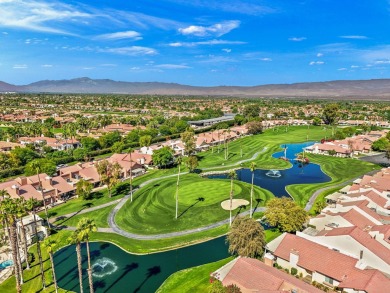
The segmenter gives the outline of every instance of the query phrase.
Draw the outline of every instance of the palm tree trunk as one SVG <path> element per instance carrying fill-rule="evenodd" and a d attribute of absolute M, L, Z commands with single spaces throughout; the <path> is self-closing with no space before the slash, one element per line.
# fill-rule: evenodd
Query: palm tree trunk
<path fill-rule="evenodd" d="M 253 200 L 253 195 L 254 179 L 254 171 L 252 171 L 252 182 L 251 187 L 250 202 L 250 218 L 252 218 L 253 214 L 253 205 L 252 207 L 253 203 L 252 204 Z"/>
<path fill-rule="evenodd" d="M 231 178 L 231 184 L 230 199 L 230 227 L 232 224 L 232 207 L 233 191 L 233 178 Z"/>
<path fill-rule="evenodd" d="M 26 233 L 23 221 L 22 220 L 22 216 L 20 219 L 23 233 L 22 234 L 23 245 L 26 261 L 26 269 L 29 270 L 30 268 L 30 266 L 28 260 L 28 253 L 27 240 Z"/>
<path fill-rule="evenodd" d="M 21 243 L 21 240 L 19 235 L 16 231 L 17 250 L 17 256 L 19 267 L 19 272 L 18 272 L 20 276 L 20 281 L 22 285 L 24 283 L 23 278 L 23 268 L 21 256 L 20 254 L 19 243 Z"/>
<path fill-rule="evenodd" d="M 131 151 L 130 153 L 130 192 L 131 202 L 133 201 L 133 197 L 132 184 L 132 160 Z"/>
<path fill-rule="evenodd" d="M 43 189 L 39 174 L 38 170 L 37 173 L 40 189 L 43 202 L 45 211 L 46 219 L 48 225 L 49 231 L 48 235 L 49 233 L 50 235 L 50 230 L 51 228 L 49 220 L 48 215 L 47 209 L 45 201 Z"/>
<path fill-rule="evenodd" d="M 79 241 L 76 245 L 77 260 L 78 266 L 79 279 L 80 289 L 80 293 L 83 293 L 83 287 L 82 280 L 83 282 L 82 275 L 82 267 L 81 250 L 81 245 Z"/>
<path fill-rule="evenodd" d="M 90 253 L 89 242 L 87 239 L 86 243 L 87 249 L 88 267 L 88 275 L 89 281 L 90 293 L 94 293 L 93 282 L 92 269 L 91 264 Z"/>
<path fill-rule="evenodd" d="M 54 262 L 53 255 L 52 253 L 49 254 L 50 258 L 51 266 L 52 266 L 53 280 L 55 288 L 55 292 L 58 293 L 58 289 L 56 277 Z"/>
<path fill-rule="evenodd" d="M 20 273 L 20 268 L 18 258 L 18 250 L 17 239 L 16 226 L 16 222 L 14 222 L 9 226 L 10 236 L 10 243 L 12 252 L 12 256 L 14 265 L 14 271 L 16 282 L 16 289 L 17 293 L 21 293 L 22 292 L 21 285 Z"/>
<path fill-rule="evenodd" d="M 35 236 L 37 240 L 37 252 L 40 265 L 42 286 L 45 290 L 46 287 L 45 282 L 45 278 L 43 264 L 41 250 L 39 236 L 37 232 L 37 225 L 35 211 L 33 210 L 34 227 L 33 229 Z"/>
<path fill-rule="evenodd" d="M 180 165 L 179 163 L 178 175 L 177 179 L 176 192 L 176 220 L 178 217 L 178 197 L 179 187 L 180 171 Z"/>

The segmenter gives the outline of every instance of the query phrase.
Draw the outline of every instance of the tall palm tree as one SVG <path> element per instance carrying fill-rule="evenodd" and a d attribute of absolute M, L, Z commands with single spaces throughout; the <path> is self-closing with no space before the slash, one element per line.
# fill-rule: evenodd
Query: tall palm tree
<path fill-rule="evenodd" d="M 41 180 L 40 177 L 40 163 L 36 161 L 32 161 L 31 164 L 32 170 L 33 168 L 34 170 L 35 168 L 39 183 L 39 187 L 42 198 L 43 203 L 45 211 L 46 219 L 47 225 L 48 223 L 49 231 L 51 227 L 50 224 L 47 210 L 46 201 L 45 203 L 44 193 Z M 50 232 L 49 233 L 50 235 Z"/>
<path fill-rule="evenodd" d="M 133 200 L 133 192 L 132 187 L 133 189 L 132 182 L 132 156 L 133 148 L 129 148 L 128 152 L 129 152 L 130 163 L 130 167 L 129 172 L 130 172 L 129 177 L 130 193 L 130 197 L 132 203 Z"/>
<path fill-rule="evenodd" d="M 229 207 L 230 213 L 230 220 L 229 222 L 231 227 L 232 223 L 232 207 L 233 191 L 233 181 L 236 177 L 236 173 L 235 170 L 230 170 L 228 174 L 228 176 L 231 180 L 231 184 L 230 197 L 230 209 Z"/>
<path fill-rule="evenodd" d="M 255 162 L 251 162 L 250 167 L 250 169 L 252 173 L 251 191 L 250 194 L 250 218 L 252 218 L 253 214 L 253 197 L 254 181 L 254 173 L 256 168 L 256 164 Z"/>
<path fill-rule="evenodd" d="M 43 287 L 44 290 L 46 286 L 45 283 L 45 278 L 43 265 L 41 249 L 39 236 L 37 230 L 37 223 L 36 219 L 35 208 L 38 204 L 38 201 L 33 198 L 32 198 L 27 201 L 27 209 L 31 211 L 33 215 L 33 217 L 34 225 L 32 226 L 33 232 L 35 236 L 37 245 L 37 250 L 38 258 L 40 266 L 41 274 L 41 280 Z"/>
<path fill-rule="evenodd" d="M 75 244 L 76 246 L 77 260 L 79 277 L 80 293 L 83 293 L 83 288 L 82 279 L 83 281 L 82 274 L 82 264 L 81 249 L 81 245 L 80 234 L 78 230 L 75 230 L 68 239 L 69 244 Z"/>
<path fill-rule="evenodd" d="M 47 249 L 46 250 L 49 255 L 52 269 L 54 286 L 55 286 L 55 292 L 58 293 L 58 289 L 56 277 L 55 268 L 54 264 L 53 253 L 57 244 L 57 241 L 49 237 L 50 238 L 46 238 L 43 242 L 43 247 Z"/>
<path fill-rule="evenodd" d="M 22 293 L 21 282 L 21 269 L 19 259 L 19 249 L 17 241 L 16 220 L 16 216 L 18 208 L 15 200 L 8 198 L 6 198 L 1 201 L 1 216 L 2 220 L 6 225 L 9 235 L 9 239 L 12 255 L 14 266 L 14 271 L 16 283 L 16 293 Z"/>
<path fill-rule="evenodd" d="M 87 268 L 88 273 L 90 292 L 92 293 L 94 292 L 93 283 L 92 272 L 90 256 L 89 241 L 90 234 L 97 231 L 97 227 L 94 221 L 94 220 L 89 219 L 87 218 L 83 218 L 78 222 L 77 226 L 77 230 L 79 231 L 80 238 L 81 240 L 86 242 L 87 251 L 88 265 L 88 270 Z"/>
<path fill-rule="evenodd" d="M 24 252 L 26 259 L 26 267 L 29 271 L 30 267 L 28 260 L 28 256 L 27 239 L 25 227 L 24 228 L 23 216 L 26 215 L 29 210 L 28 209 L 27 204 L 24 198 L 19 198 L 18 200 L 17 198 L 18 204 L 18 208 L 19 206 L 18 213 L 18 217 L 21 224 L 22 230 L 21 238 L 23 246 Z"/>
<path fill-rule="evenodd" d="M 177 220 L 178 216 L 178 204 L 179 188 L 180 173 L 181 167 L 182 158 L 180 155 L 177 159 L 178 168 L 178 172 L 176 188 L 176 194 L 175 198 L 176 206 L 176 217 L 175 217 Z"/>

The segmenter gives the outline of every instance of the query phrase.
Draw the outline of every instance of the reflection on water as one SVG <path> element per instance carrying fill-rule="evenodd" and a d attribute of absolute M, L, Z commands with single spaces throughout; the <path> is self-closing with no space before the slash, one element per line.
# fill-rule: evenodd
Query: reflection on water
<path fill-rule="evenodd" d="M 289 144 L 281 146 L 283 147 L 287 146 L 286 155 L 287 159 L 289 159 L 292 164 L 291 168 L 284 170 L 255 170 L 254 175 L 254 184 L 270 191 L 276 196 L 280 197 L 285 196 L 289 196 L 285 188 L 288 185 L 294 184 L 317 183 L 327 182 L 332 179 L 324 173 L 322 171 L 319 165 L 311 163 L 307 164 L 303 164 L 295 160 L 297 154 L 302 152 L 303 147 L 304 148 L 314 143 L 302 143 L 300 144 Z M 252 183 L 252 173 L 250 169 L 241 169 L 237 171 L 237 179 L 248 183 Z M 227 178 L 227 174 L 221 174 L 219 175 L 211 175 L 207 178 L 218 178 L 223 179 Z M 274 158 L 284 157 L 284 150 L 273 155 Z"/>
<path fill-rule="evenodd" d="M 93 268 L 93 282 L 96 293 L 103 292 L 127 292 L 131 293 L 140 292 L 150 293 L 155 292 L 162 283 L 173 273 L 180 270 L 216 261 L 223 259 L 229 256 L 225 242 L 225 237 L 221 237 L 216 239 L 195 245 L 165 252 L 145 255 L 134 255 L 126 252 L 114 245 L 109 243 L 95 242 L 90 243 L 91 252 L 93 252 L 93 256 L 91 264 Z M 54 258 L 58 283 L 61 288 L 72 291 L 79 292 L 79 285 L 76 250 L 74 245 L 63 248 L 54 254 Z M 86 247 L 82 244 L 82 250 L 83 284 L 84 292 L 89 292 L 88 281 Z"/>

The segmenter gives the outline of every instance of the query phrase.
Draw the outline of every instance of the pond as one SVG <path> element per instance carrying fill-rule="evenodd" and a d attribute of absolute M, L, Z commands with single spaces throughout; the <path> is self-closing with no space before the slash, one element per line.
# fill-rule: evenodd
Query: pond
<path fill-rule="evenodd" d="M 322 171 L 319 165 L 311 163 L 307 164 L 302 164 L 296 160 L 296 154 L 301 153 L 304 148 L 313 144 L 313 142 L 306 142 L 308 143 L 292 144 L 281 145 L 282 148 L 287 147 L 286 156 L 292 164 L 291 168 L 283 170 L 255 170 L 254 175 L 254 184 L 270 191 L 277 197 L 288 196 L 288 194 L 285 189 L 286 186 L 291 184 L 316 183 L 328 182 L 332 179 L 324 173 Z M 237 170 L 237 179 L 251 184 L 252 176 L 252 172 L 248 169 Z M 214 178 L 227 179 L 227 174 L 220 174 L 218 175 L 214 175 L 206 176 L 209 178 Z M 273 154 L 274 158 L 284 157 L 284 150 Z"/>
<path fill-rule="evenodd" d="M 220 260 L 229 256 L 224 236 L 206 242 L 186 247 L 159 253 L 144 255 L 135 255 L 127 253 L 115 245 L 105 242 L 96 242 L 90 243 L 93 271 L 93 276 L 95 292 L 144 292 L 148 293 L 155 292 L 159 287 L 171 274 L 180 270 Z M 72 291 L 79 292 L 79 286 L 77 260 L 75 246 L 71 245 L 64 248 L 55 253 L 54 258 L 56 269 L 58 284 L 61 288 Z M 82 249 L 83 255 L 83 284 L 84 292 L 89 292 L 88 284 L 86 247 L 83 245 Z"/>

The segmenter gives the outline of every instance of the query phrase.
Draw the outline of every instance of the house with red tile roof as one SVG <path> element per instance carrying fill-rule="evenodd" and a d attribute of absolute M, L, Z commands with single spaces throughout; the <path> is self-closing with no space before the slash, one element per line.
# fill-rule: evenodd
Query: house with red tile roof
<path fill-rule="evenodd" d="M 259 260 L 245 257 L 238 257 L 233 260 L 211 274 L 211 276 L 222 282 L 224 286 L 234 284 L 240 288 L 243 293 L 263 292 L 266 293 L 293 292 L 298 293 L 320 293 L 324 291 L 318 289 L 313 286 L 308 284 L 297 278 L 264 263 Z"/>
<path fill-rule="evenodd" d="M 265 258 L 277 263 L 281 267 L 289 269 L 294 268 L 303 275 L 305 280 L 322 284 L 330 288 L 338 287 L 343 288 L 345 292 L 362 293 L 360 292 L 372 293 L 383 292 L 381 291 L 374 291 L 380 288 L 390 288 L 390 280 L 386 272 L 365 263 L 369 256 L 364 257 L 367 251 L 359 248 L 357 255 L 344 253 L 335 247 L 318 243 L 312 240 L 312 237 L 305 238 L 308 235 L 301 233 L 296 235 L 285 233 L 267 244 Z M 339 228 L 344 230 L 353 231 L 353 228 Z M 354 280 L 360 281 L 354 284 Z M 303 238 L 301 234 L 307 235 Z M 375 266 L 380 267 L 379 263 Z"/>

